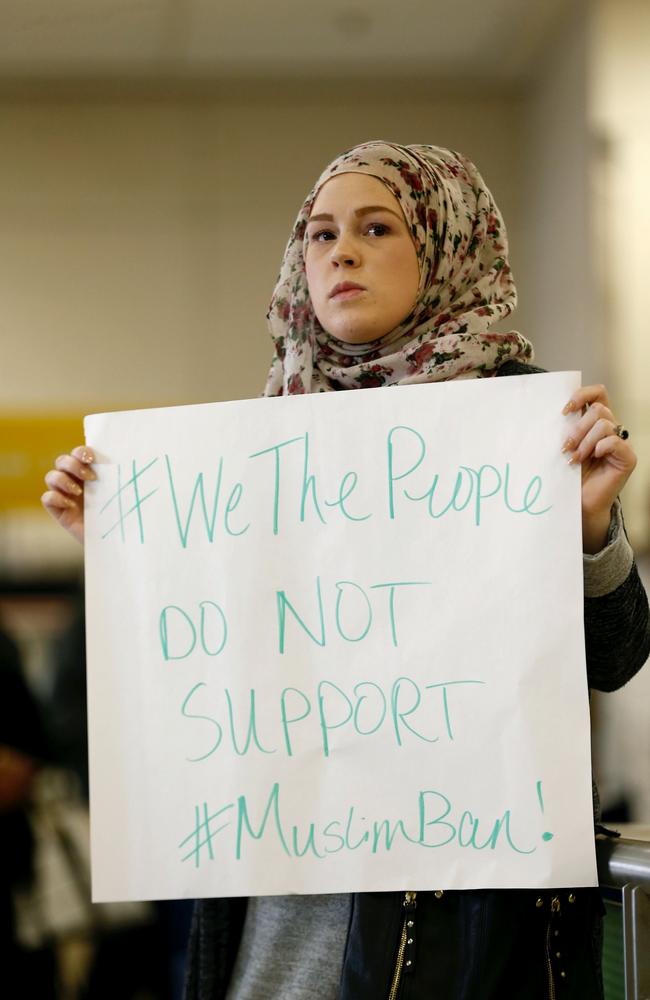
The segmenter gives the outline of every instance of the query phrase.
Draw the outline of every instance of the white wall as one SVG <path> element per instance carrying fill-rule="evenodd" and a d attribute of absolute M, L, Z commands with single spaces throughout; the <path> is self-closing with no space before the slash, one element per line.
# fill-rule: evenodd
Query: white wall
<path fill-rule="evenodd" d="M 603 336 L 594 307 L 594 266 L 591 225 L 591 199 L 589 187 L 591 143 L 587 120 L 590 25 L 581 5 L 571 7 L 546 51 L 525 104 L 523 128 L 524 228 L 522 296 L 528 300 L 531 334 L 537 347 L 538 362 L 549 369 L 582 369 L 586 382 L 605 381 L 608 375 Z"/>

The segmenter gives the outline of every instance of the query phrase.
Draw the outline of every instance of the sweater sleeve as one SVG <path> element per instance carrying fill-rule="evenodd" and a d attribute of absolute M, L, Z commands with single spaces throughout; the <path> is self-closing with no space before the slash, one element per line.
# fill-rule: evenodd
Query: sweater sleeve
<path fill-rule="evenodd" d="M 647 597 L 638 573 L 625 531 L 619 502 L 615 505 L 607 546 L 600 552 L 592 556 L 584 555 L 584 612 L 587 671 L 589 686 L 601 691 L 614 691 L 621 687 L 635 675 L 650 655 L 650 616 Z"/>

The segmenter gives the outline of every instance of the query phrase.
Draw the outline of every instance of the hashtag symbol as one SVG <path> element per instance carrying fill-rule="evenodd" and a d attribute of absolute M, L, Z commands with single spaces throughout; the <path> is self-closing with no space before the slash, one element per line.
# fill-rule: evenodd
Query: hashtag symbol
<path fill-rule="evenodd" d="M 199 868 L 202 858 L 202 852 L 207 848 L 209 860 L 214 860 L 214 853 L 212 843 L 213 838 L 222 830 L 229 825 L 229 820 L 223 823 L 215 829 L 212 825 L 222 814 L 233 808 L 233 804 L 231 803 L 210 815 L 208 809 L 208 805 L 204 802 L 201 809 L 197 803 L 195 807 L 195 819 L 193 831 L 177 846 L 181 849 L 192 841 L 192 846 L 188 853 L 181 859 L 183 862 L 193 857 L 195 867 Z"/>
<path fill-rule="evenodd" d="M 122 541 L 125 540 L 124 522 L 129 515 L 136 513 L 139 532 L 140 542 L 144 543 L 144 529 L 141 509 L 144 502 L 157 492 L 157 488 L 152 490 L 144 496 L 140 495 L 139 480 L 142 475 L 155 465 L 159 459 L 155 458 L 138 471 L 135 460 L 132 463 L 131 477 L 124 483 L 122 483 L 122 465 L 117 465 L 117 491 L 111 495 L 98 513 L 103 514 L 113 501 L 117 500 L 118 515 L 117 519 L 109 529 L 102 534 L 102 539 L 106 538 L 119 526 Z M 125 512 L 123 503 L 125 492 L 130 487 L 132 488 L 134 504 Z"/>

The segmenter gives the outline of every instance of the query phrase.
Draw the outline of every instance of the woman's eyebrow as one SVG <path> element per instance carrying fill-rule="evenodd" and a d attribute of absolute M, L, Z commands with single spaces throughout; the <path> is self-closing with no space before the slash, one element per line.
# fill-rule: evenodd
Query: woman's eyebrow
<path fill-rule="evenodd" d="M 359 217 L 367 214 L 379 211 L 390 213 L 401 220 L 402 216 L 385 206 L 375 205 L 377 206 L 365 206 L 356 210 L 355 211 L 355 215 Z M 308 222 L 325 221 L 333 221 L 334 219 L 333 215 L 326 213 L 319 214 L 310 216 Z"/>

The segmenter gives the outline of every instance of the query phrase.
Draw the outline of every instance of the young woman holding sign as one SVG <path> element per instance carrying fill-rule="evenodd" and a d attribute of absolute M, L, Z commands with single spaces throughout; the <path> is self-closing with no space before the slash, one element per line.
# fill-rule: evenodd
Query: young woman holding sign
<path fill-rule="evenodd" d="M 531 373 L 532 345 L 519 333 L 489 333 L 489 326 L 508 317 L 516 305 L 516 293 L 507 258 L 507 240 L 500 213 L 475 166 L 459 154 L 435 147 L 368 142 L 342 155 L 326 168 L 303 204 L 287 247 L 268 316 L 275 352 L 265 391 L 268 396 Z M 187 993 L 188 1000 L 264 1000 L 363 1000 L 435 998 L 439 1000 L 566 997 L 590 1000 L 601 996 L 599 941 L 602 906 L 597 890 L 503 890 L 415 892 L 404 892 L 198 901 L 191 941 Z M 564 413 L 582 413 L 563 446 L 568 461 L 581 464 L 587 665 L 590 686 L 604 691 L 619 688 L 641 667 L 650 651 L 648 605 L 623 528 L 617 497 L 637 462 L 627 434 L 612 413 L 604 386 L 585 386 L 567 400 Z M 83 538 L 83 484 L 94 477 L 92 452 L 82 446 L 58 459 L 46 478 L 45 508 L 76 538 Z"/>

